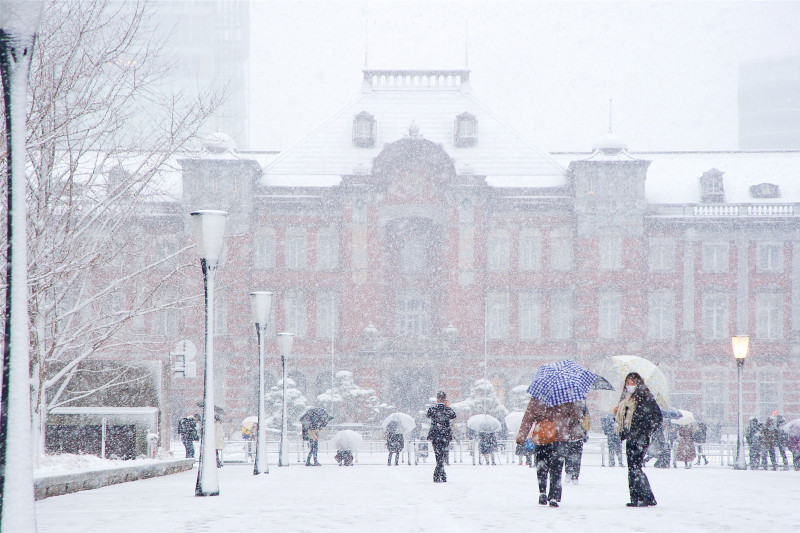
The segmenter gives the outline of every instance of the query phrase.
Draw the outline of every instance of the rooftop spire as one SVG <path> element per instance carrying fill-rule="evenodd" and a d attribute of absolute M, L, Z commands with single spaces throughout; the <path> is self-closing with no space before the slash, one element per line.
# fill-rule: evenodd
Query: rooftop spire
<path fill-rule="evenodd" d="M 465 68 L 469 68 L 468 55 L 468 20 L 465 19 L 465 51 L 464 49 L 465 55 Z"/>
<path fill-rule="evenodd" d="M 609 98 L 609 120 L 608 133 L 611 134 L 613 133 L 612 128 L 612 116 L 613 98 Z"/>

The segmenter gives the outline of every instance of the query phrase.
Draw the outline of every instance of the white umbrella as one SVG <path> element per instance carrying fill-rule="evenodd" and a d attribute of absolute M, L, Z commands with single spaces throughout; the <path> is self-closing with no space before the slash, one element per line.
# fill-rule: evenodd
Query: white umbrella
<path fill-rule="evenodd" d="M 395 412 L 386 417 L 381 424 L 381 425 L 386 431 L 392 423 L 396 424 L 396 428 L 395 433 L 409 433 L 416 427 L 416 423 L 411 415 L 401 412 Z"/>
<path fill-rule="evenodd" d="M 243 429 L 247 429 L 248 431 L 252 431 L 258 423 L 258 416 L 248 416 L 242 421 L 242 425 Z"/>
<path fill-rule="evenodd" d="M 350 451 L 358 450 L 363 442 L 361 434 L 353 430 L 343 430 L 336 433 L 333 437 L 331 441 L 337 450 Z"/>
<path fill-rule="evenodd" d="M 648 389 L 651 391 L 662 410 L 669 410 L 668 393 L 668 383 L 666 377 L 663 373 L 655 364 L 648 360 L 638 356 L 630 355 L 611 356 L 613 370 L 616 372 L 618 380 L 621 386 L 624 386 L 624 380 L 627 375 L 632 372 L 638 373 L 644 381 Z"/>
<path fill-rule="evenodd" d="M 498 419 L 488 414 L 482 414 L 478 415 L 474 415 L 467 420 L 467 427 L 481 433 L 490 433 L 500 431 L 502 426 Z"/>
<path fill-rule="evenodd" d="M 691 424 L 695 422 L 695 417 L 690 411 L 678 409 L 677 411 L 681 413 L 681 415 L 679 418 L 671 420 L 671 423 L 682 426 Z"/>
<path fill-rule="evenodd" d="M 509 435 L 516 435 L 519 430 L 524 413 L 520 411 L 514 411 L 505 417 L 505 421 L 508 431 Z"/>

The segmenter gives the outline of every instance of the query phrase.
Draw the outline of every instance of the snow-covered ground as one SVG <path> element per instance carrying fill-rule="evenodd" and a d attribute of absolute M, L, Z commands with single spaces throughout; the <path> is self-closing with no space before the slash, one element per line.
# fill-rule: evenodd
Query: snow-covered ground
<path fill-rule="evenodd" d="M 252 465 L 230 464 L 219 470 L 220 496 L 203 498 L 194 497 L 197 470 L 46 499 L 36 503 L 39 532 L 113 531 L 118 532 L 319 532 L 433 532 L 526 531 L 618 533 L 622 531 L 670 532 L 796 532 L 800 517 L 797 506 L 800 471 L 736 471 L 718 465 L 664 470 L 646 468 L 659 506 L 652 508 L 627 508 L 627 469 L 602 467 L 590 458 L 583 468 L 579 485 L 565 485 L 560 509 L 538 506 L 535 470 L 513 464 L 475 466 L 465 463 L 448 466 L 448 483 L 432 484 L 433 464 L 391 466 L 372 464 L 338 467 L 329 456 L 321 456 L 322 467 L 295 465 L 283 469 L 271 464 L 269 475 L 252 476 Z"/>

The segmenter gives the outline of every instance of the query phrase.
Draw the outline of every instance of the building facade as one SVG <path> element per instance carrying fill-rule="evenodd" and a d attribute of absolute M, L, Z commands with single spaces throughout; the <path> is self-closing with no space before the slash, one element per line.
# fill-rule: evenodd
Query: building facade
<path fill-rule="evenodd" d="M 277 156 L 220 149 L 182 160 L 183 197 L 174 214 L 185 222 L 180 244 L 191 243 L 188 212 L 202 207 L 229 210 L 225 257 L 217 276 L 215 343 L 217 397 L 232 424 L 256 411 L 257 349 L 248 298 L 250 290 L 274 292 L 270 335 L 286 330 L 296 335 L 289 373 L 311 402 L 330 385 L 332 371 L 351 370 L 360 386 L 376 389 L 381 400 L 415 414 L 438 389 L 448 390 L 455 401 L 463 399 L 476 379 L 488 376 L 502 398 L 516 385 L 527 384 L 539 365 L 568 357 L 607 376 L 610 355 L 637 354 L 656 362 L 669 379 L 671 403 L 720 428 L 734 429 L 737 415 L 737 376 L 729 338 L 735 334 L 750 334 L 751 347 L 744 374 L 744 415 L 764 417 L 777 411 L 791 418 L 800 416 L 800 344 L 800 201 L 799 152 L 633 153 L 614 135 L 603 136 L 591 152 L 547 154 L 530 145 L 473 97 L 467 70 L 417 71 L 364 70 L 361 97 L 294 147 Z M 202 349 L 196 355 L 197 374 L 183 377 L 184 352 L 174 350 L 173 407 L 189 411 L 202 396 Z M 203 346 L 202 309 L 200 305 L 178 314 L 175 341 Z M 616 392 L 590 395 L 590 406 L 597 415 L 619 396 Z M 274 383 L 281 370 L 276 346 L 268 344 L 269 382 Z M 184 290 L 203 290 L 200 269 Z"/>

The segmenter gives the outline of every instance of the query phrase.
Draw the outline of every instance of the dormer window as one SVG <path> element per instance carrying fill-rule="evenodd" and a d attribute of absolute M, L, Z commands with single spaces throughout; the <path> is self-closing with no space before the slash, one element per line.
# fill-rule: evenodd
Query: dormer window
<path fill-rule="evenodd" d="M 780 198 L 781 194 L 779 186 L 775 184 L 769 183 L 761 183 L 761 184 L 750 186 L 750 193 L 752 198 Z"/>
<path fill-rule="evenodd" d="M 456 117 L 454 131 L 454 144 L 459 147 L 466 147 L 476 145 L 478 140 L 478 123 L 476 117 L 468 112 L 464 112 Z"/>
<path fill-rule="evenodd" d="M 353 145 L 367 148 L 375 146 L 376 134 L 376 123 L 374 116 L 363 110 L 353 118 Z"/>
<path fill-rule="evenodd" d="M 703 174 L 699 179 L 701 192 L 701 202 L 706 203 L 721 203 L 725 201 L 725 196 L 723 182 L 723 175 L 724 173 L 716 169 L 711 169 Z"/>

